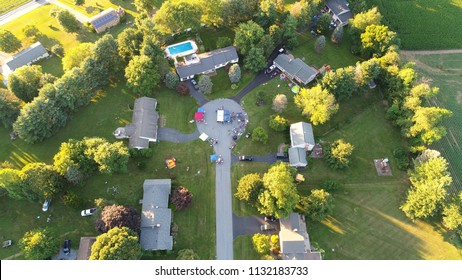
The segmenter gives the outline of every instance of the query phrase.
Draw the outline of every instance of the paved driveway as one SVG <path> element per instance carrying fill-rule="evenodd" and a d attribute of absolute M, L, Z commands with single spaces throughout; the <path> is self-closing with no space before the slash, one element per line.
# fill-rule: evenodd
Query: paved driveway
<path fill-rule="evenodd" d="M 176 143 L 188 142 L 196 140 L 199 136 L 200 134 L 198 130 L 196 129 L 193 133 L 189 134 L 184 134 L 177 130 L 170 128 L 163 127 L 158 129 L 158 137 L 160 141 L 166 141 Z"/>

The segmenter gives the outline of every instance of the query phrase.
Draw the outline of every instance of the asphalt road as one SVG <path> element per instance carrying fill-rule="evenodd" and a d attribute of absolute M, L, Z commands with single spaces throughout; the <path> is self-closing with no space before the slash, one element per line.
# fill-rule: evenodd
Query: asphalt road
<path fill-rule="evenodd" d="M 43 5 L 49 3 L 45 0 L 41 0 L 37 1 L 32 1 L 25 4 L 0 16 L 0 26 L 1 26 L 37 8 Z"/>

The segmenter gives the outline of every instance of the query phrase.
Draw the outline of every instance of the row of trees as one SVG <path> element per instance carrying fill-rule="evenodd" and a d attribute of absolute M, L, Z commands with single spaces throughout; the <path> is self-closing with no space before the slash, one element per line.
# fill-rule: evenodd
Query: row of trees
<path fill-rule="evenodd" d="M 86 138 L 81 141 L 72 140 L 62 144 L 59 151 L 54 157 L 54 161 L 53 165 L 49 165 L 39 162 L 26 164 L 21 170 L 10 168 L 4 168 L 0 169 L 0 189 L 5 190 L 10 197 L 14 199 L 25 199 L 31 201 L 42 201 L 55 195 L 70 185 L 75 185 L 80 183 L 93 172 L 98 170 L 102 173 L 109 174 L 126 171 L 129 157 L 128 150 L 120 141 L 112 144 L 101 138 Z"/>
<path fill-rule="evenodd" d="M 75 67 L 67 71 L 61 78 L 56 80 L 53 84 L 49 83 L 45 84 L 39 91 L 37 96 L 31 102 L 26 104 L 21 110 L 19 116 L 13 126 L 13 130 L 17 133 L 20 138 L 29 143 L 34 143 L 39 142 L 55 134 L 59 129 L 65 125 L 71 113 L 76 111 L 81 107 L 88 104 L 97 91 L 108 84 L 110 80 L 120 69 L 121 61 L 117 51 L 117 43 L 111 35 L 106 35 L 94 43 L 93 52 L 80 63 L 79 67 Z"/>

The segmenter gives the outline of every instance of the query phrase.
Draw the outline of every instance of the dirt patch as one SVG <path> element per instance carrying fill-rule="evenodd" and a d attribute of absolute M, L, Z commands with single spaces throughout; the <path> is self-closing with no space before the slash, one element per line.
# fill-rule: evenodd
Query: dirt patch
<path fill-rule="evenodd" d="M 282 143 L 278 145 L 278 153 L 282 153 L 285 152 L 285 147 L 289 146 L 288 145 L 284 143 Z"/>
<path fill-rule="evenodd" d="M 256 106 L 261 106 L 266 105 L 266 102 L 264 100 L 260 100 L 256 102 Z"/>
<path fill-rule="evenodd" d="M 322 145 L 320 144 L 315 144 L 315 145 L 310 155 L 311 158 L 323 158 L 323 152 Z"/>
<path fill-rule="evenodd" d="M 392 176 L 392 174 L 388 159 L 375 159 L 374 162 L 378 176 Z"/>

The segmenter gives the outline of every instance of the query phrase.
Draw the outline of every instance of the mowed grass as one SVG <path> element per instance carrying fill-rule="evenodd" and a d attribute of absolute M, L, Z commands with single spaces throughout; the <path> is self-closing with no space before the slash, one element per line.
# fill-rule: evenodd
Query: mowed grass
<path fill-rule="evenodd" d="M 165 142 L 153 144 L 154 156 L 149 160 L 130 160 L 128 173 L 110 176 L 96 174 L 88 180 L 84 187 L 76 191 L 87 200 L 86 207 L 91 207 L 95 198 L 105 198 L 111 202 L 140 208 L 139 201 L 142 197 L 142 184 L 144 179 L 173 178 L 175 186 L 182 185 L 188 188 L 194 196 L 191 208 L 174 214 L 174 223 L 180 226 L 173 253 L 169 255 L 146 254 L 145 258 L 175 258 L 175 251 L 185 248 L 191 248 L 199 254 L 202 259 L 213 259 L 215 255 L 215 192 L 214 183 L 215 177 L 214 166 L 209 163 L 208 156 L 211 152 L 210 147 L 199 140 L 191 143 L 176 144 Z M 60 144 L 71 138 L 78 139 L 85 137 L 103 137 L 111 141 L 116 141 L 111 133 L 117 128 L 131 121 L 132 112 L 129 108 L 136 97 L 122 82 L 99 93 L 92 103 L 72 116 L 72 120 L 54 136 L 41 143 L 30 145 L 20 140 L 10 141 L 8 131 L 0 127 L 0 161 L 9 161 L 19 168 L 30 162 L 43 162 L 51 164 L 53 155 L 58 151 Z M 5 239 L 13 239 L 15 245 L 25 232 L 40 226 L 48 225 L 54 228 L 61 239 L 71 238 L 76 250 L 81 236 L 97 236 L 92 218 L 85 219 L 80 216 L 79 210 L 66 208 L 59 197 L 55 198 L 46 217 L 41 210 L 41 204 L 24 201 L 16 201 L 6 197 L 0 197 L 0 235 Z M 173 91 L 160 87 L 154 96 L 159 101 L 159 113 L 165 116 L 167 126 L 188 133 L 194 130 L 187 121 L 198 106 L 192 97 L 181 97 Z M 0 258 L 6 258 L 19 252 L 17 244 L 6 250 L 0 251 Z M 166 169 L 165 159 L 174 156 L 178 161 L 178 166 L 171 170 Z M 118 193 L 114 195 L 107 187 L 118 187 Z M 137 164 L 144 161 L 145 167 L 140 169 Z M 46 218 L 51 214 L 51 222 L 46 224 Z"/>
<path fill-rule="evenodd" d="M 443 124 L 446 128 L 447 132 L 446 136 L 431 146 L 441 152 L 444 157 L 449 161 L 449 169 L 453 178 L 452 189 L 455 192 L 462 191 L 462 92 L 461 88 L 462 84 L 462 54 L 429 54 L 425 55 L 415 54 L 411 56 L 404 56 L 406 59 L 417 60 L 416 68 L 421 76 L 431 81 L 431 85 L 440 88 L 439 93 L 436 98 L 429 100 L 429 105 L 447 108 L 453 112 L 452 117 L 445 119 Z"/>
<path fill-rule="evenodd" d="M 241 66 L 241 80 L 237 84 L 237 88 L 232 90 L 231 85 L 232 85 L 227 71 L 223 68 L 216 70 L 216 75 L 211 76 L 212 82 L 213 84 L 212 93 L 208 95 L 205 95 L 205 99 L 212 100 L 220 98 L 231 98 L 238 94 L 241 90 L 251 82 L 255 77 L 255 73 L 247 72 L 249 71 L 244 71 Z"/>
<path fill-rule="evenodd" d="M 246 235 L 242 236 L 238 236 L 234 241 L 233 247 L 234 251 L 234 259 L 237 260 L 257 260 L 261 259 L 261 255 L 255 250 L 252 241 L 252 236 L 250 235 Z"/>
<path fill-rule="evenodd" d="M 81 13 L 91 17 L 111 7 L 115 9 L 120 6 L 127 12 L 133 15 L 137 15 L 136 9 L 132 1 L 114 0 L 85 0 L 84 5 L 75 5 L 73 0 L 58 0 L 62 3 Z"/>
<path fill-rule="evenodd" d="M 409 1 L 393 0 L 367 0 L 368 4 L 372 6 L 377 6 L 385 19 L 385 24 L 398 33 L 402 43 L 402 48 L 408 50 L 449 49 L 462 48 L 462 42 L 460 39 L 462 36 L 462 31 L 459 27 L 460 21 L 462 17 L 462 0 L 413 0 Z"/>
<path fill-rule="evenodd" d="M 0 15 L 2 15 L 20 6 L 25 4 L 31 0 L 2 0 L 0 3 Z"/>

